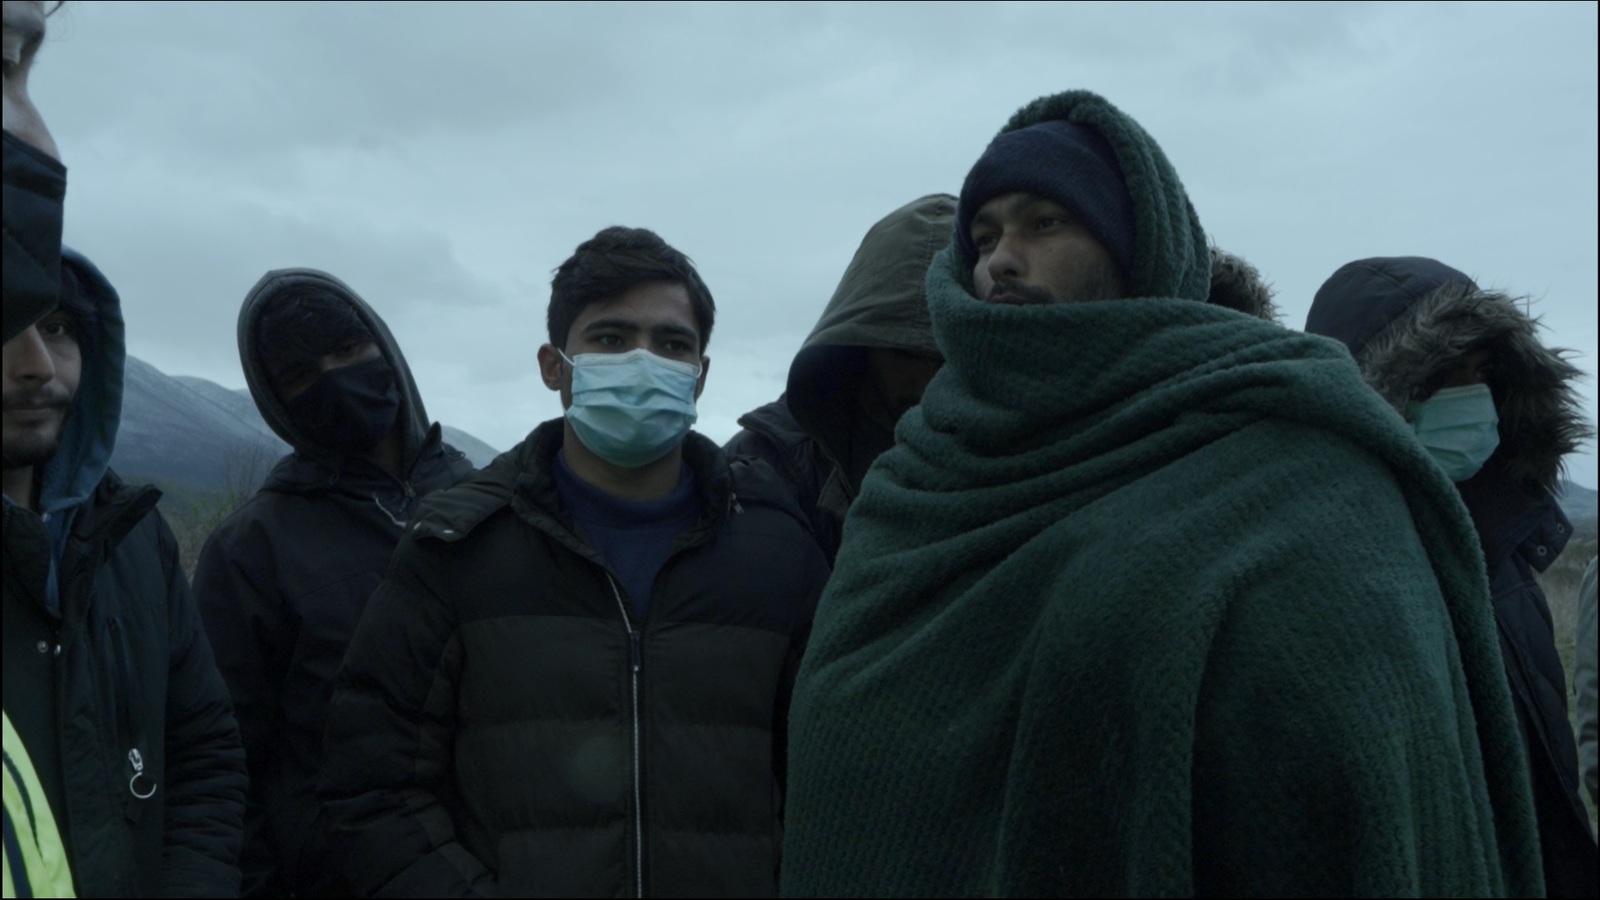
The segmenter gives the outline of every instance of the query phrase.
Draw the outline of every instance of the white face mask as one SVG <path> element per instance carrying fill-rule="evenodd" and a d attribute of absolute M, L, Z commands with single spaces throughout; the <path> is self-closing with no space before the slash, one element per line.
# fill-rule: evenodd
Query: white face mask
<path fill-rule="evenodd" d="M 1466 481 L 1477 473 L 1499 446 L 1498 416 L 1493 397 L 1487 385 L 1475 384 L 1442 389 L 1412 408 L 1409 418 L 1419 441 L 1451 479 L 1456 482 Z"/>
<path fill-rule="evenodd" d="M 692 364 L 665 359 L 639 347 L 625 353 L 581 354 L 573 358 L 560 354 L 573 368 L 572 403 L 565 414 L 583 445 L 600 458 L 624 468 L 637 468 L 658 460 L 677 446 L 697 419 L 694 396 L 701 368 Z"/>

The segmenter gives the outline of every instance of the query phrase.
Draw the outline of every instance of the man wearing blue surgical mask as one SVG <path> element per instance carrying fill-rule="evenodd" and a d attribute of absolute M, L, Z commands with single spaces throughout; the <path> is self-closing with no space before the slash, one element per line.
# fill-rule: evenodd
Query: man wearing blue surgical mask
<path fill-rule="evenodd" d="M 335 692 L 322 786 L 334 823 L 328 850 L 357 892 L 401 895 L 766 896 L 775 895 L 785 777 L 788 697 L 828 568 L 797 504 L 767 464 L 730 457 L 691 428 L 710 364 L 704 352 L 716 314 L 711 295 L 688 258 L 648 230 L 613 227 L 585 242 L 556 270 L 548 316 L 549 340 L 538 352 L 541 377 L 567 410 L 470 479 L 426 499 L 364 615 Z"/>
<path fill-rule="evenodd" d="M 1549 896 L 1596 896 L 1598 850 L 1579 791 L 1575 739 L 1567 714 L 1567 686 L 1554 638 L 1548 604 L 1534 577 L 1560 554 L 1572 531 L 1553 494 L 1563 468 L 1563 458 L 1590 435 L 1575 388 L 1580 373 L 1566 358 L 1568 352 L 1544 347 L 1521 299 L 1481 288 L 1468 276 L 1433 259 L 1407 257 L 1366 259 L 1344 265 L 1318 290 L 1305 330 L 1338 339 L 1350 349 L 1369 384 L 1412 425 L 1418 439 L 1457 488 L 1477 529 L 1487 565 L 1502 653 L 1531 774 Z"/>

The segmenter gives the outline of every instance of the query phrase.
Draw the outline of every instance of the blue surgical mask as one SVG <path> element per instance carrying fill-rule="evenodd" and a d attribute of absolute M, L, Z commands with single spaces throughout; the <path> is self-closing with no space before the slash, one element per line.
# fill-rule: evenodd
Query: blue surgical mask
<path fill-rule="evenodd" d="M 618 354 L 581 354 L 573 358 L 560 354 L 573 368 L 571 400 L 566 416 L 583 445 L 604 460 L 624 468 L 637 468 L 660 459 L 677 446 L 697 419 L 694 394 L 701 368 L 692 364 L 669 360 L 641 348 Z"/>
<path fill-rule="evenodd" d="M 1456 482 L 1466 481 L 1478 472 L 1499 446 L 1498 416 L 1493 397 L 1487 385 L 1475 384 L 1442 389 L 1412 408 L 1410 420 L 1419 441 L 1449 477 Z"/>

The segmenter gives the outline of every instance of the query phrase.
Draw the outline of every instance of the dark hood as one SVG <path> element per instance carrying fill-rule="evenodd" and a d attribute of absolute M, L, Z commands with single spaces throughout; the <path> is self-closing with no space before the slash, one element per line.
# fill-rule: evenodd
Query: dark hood
<path fill-rule="evenodd" d="M 1359 259 L 1342 267 L 1319 288 L 1307 319 L 1306 330 L 1342 341 L 1359 363 L 1365 380 L 1401 415 L 1434 392 L 1467 352 L 1489 350 L 1487 380 L 1500 414 L 1500 446 L 1491 461 L 1523 484 L 1553 491 L 1563 470 L 1563 459 L 1593 433 L 1583 416 L 1575 384 L 1583 373 L 1568 361 L 1571 351 L 1544 347 L 1538 337 L 1538 320 L 1525 311 L 1527 300 L 1480 287 L 1465 274 L 1435 260 L 1417 257 Z"/>
<path fill-rule="evenodd" d="M 957 198 L 947 194 L 931 194 L 899 208 L 872 226 L 864 237 L 822 315 L 790 367 L 785 398 L 797 422 L 837 458 L 840 431 L 848 426 L 846 411 L 855 409 L 857 388 L 866 367 L 866 349 L 888 348 L 937 357 L 939 352 L 933 336 L 924 290 L 926 272 L 934 255 L 951 241 Z"/>
<path fill-rule="evenodd" d="M 271 270 L 257 282 L 245 299 L 239 315 L 237 333 L 241 363 L 251 395 L 266 423 L 301 456 L 316 460 L 332 459 L 332 453 L 312 435 L 302 434 L 291 420 L 272 387 L 268 372 L 257 350 L 256 331 L 262 314 L 274 303 L 306 291 L 329 293 L 348 302 L 373 334 L 383 356 L 392 368 L 401 401 L 400 419 L 404 428 L 404 460 L 413 461 L 428 442 L 430 423 L 411 372 L 402 352 L 383 320 L 353 289 L 331 274 L 308 268 Z"/>
<path fill-rule="evenodd" d="M 94 334 L 81 344 L 84 348 L 80 380 L 70 413 L 65 422 L 56 454 L 42 467 L 39 500 L 41 513 L 57 513 L 75 508 L 91 496 L 108 469 L 120 423 L 124 393 L 125 333 L 119 296 L 101 272 L 81 254 L 64 247 L 61 266 L 73 276 L 62 280 L 63 290 L 76 290 L 95 309 Z M 63 523 L 68 516 L 55 519 Z"/>

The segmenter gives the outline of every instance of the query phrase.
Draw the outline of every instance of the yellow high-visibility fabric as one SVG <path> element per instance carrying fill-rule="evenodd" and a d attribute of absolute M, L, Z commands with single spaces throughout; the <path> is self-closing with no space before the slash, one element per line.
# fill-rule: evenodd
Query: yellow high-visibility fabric
<path fill-rule="evenodd" d="M 25 747 L 9 718 L 5 715 L 3 737 L 4 759 L 4 811 L 5 815 L 4 898 L 27 896 L 29 887 L 33 897 L 75 897 L 66 854 L 54 817 Z M 21 871 L 14 870 L 14 860 L 21 861 Z"/>

